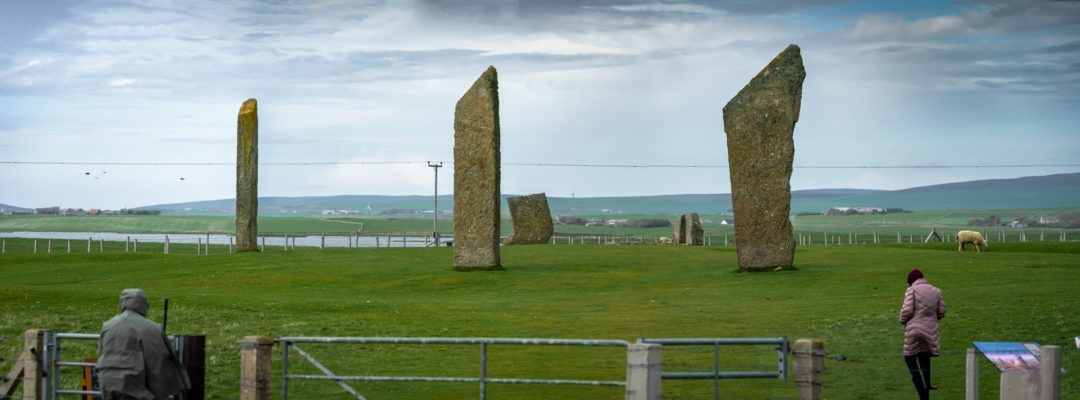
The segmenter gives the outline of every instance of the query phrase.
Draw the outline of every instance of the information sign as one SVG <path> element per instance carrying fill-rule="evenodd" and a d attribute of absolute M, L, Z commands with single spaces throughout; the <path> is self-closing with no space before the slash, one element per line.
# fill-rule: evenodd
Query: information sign
<path fill-rule="evenodd" d="M 1006 342 L 973 342 L 976 348 L 992 363 L 1001 371 L 1039 371 L 1039 366 L 1040 346 L 1036 343 Z"/>

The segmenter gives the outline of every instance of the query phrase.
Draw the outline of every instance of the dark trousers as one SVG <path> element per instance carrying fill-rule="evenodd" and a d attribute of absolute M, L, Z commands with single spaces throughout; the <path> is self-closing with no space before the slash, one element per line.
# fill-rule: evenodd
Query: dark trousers
<path fill-rule="evenodd" d="M 915 355 L 908 356 L 904 356 L 907 366 L 912 377 L 913 382 L 921 400 L 929 400 L 929 394 L 931 386 L 931 354 L 928 352 L 922 352 Z"/>

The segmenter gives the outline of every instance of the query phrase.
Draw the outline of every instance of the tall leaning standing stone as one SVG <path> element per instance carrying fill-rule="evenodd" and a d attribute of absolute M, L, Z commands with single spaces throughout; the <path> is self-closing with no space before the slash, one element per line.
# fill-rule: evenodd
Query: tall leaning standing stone
<path fill-rule="evenodd" d="M 499 255 L 500 221 L 500 135 L 497 73 L 494 67 L 489 67 L 475 82 L 456 104 L 454 128 L 455 133 L 454 150 L 454 269 L 464 271 L 502 269 Z"/>
<path fill-rule="evenodd" d="M 237 251 L 257 251 L 257 225 L 258 193 L 257 189 L 258 177 L 258 126 L 257 103 L 256 99 L 250 98 L 243 103 L 238 114 L 237 133 L 236 200 L 236 225 Z"/>
<path fill-rule="evenodd" d="M 793 265 L 795 243 L 789 218 L 790 206 L 790 181 L 794 152 L 793 130 L 801 108 L 801 94 L 805 73 L 799 47 L 791 44 L 778 55 L 731 100 L 723 108 L 724 127 L 726 132 L 733 207 L 738 222 L 735 226 L 739 271 L 749 271 L 789 267 Z"/>

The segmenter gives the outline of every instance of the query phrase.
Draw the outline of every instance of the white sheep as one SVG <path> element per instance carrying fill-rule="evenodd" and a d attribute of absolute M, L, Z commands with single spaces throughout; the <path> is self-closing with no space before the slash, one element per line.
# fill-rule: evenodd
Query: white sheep
<path fill-rule="evenodd" d="M 989 247 L 980 232 L 964 230 L 957 233 L 956 238 L 959 245 L 958 251 L 964 251 L 965 244 L 971 243 L 973 248 L 977 251 L 984 251 Z"/>

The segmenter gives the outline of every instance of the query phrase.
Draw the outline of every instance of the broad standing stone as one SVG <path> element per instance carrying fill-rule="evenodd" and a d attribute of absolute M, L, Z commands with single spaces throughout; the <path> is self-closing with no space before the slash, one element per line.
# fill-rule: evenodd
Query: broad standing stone
<path fill-rule="evenodd" d="M 454 128 L 455 132 L 454 153 L 454 269 L 466 271 L 492 269 L 502 269 L 499 255 L 500 221 L 500 139 L 497 74 L 494 67 L 489 67 L 468 90 L 456 104 Z"/>
<path fill-rule="evenodd" d="M 727 141 L 733 207 L 735 216 L 740 221 L 735 227 L 738 260 L 740 271 L 789 267 L 793 265 L 795 245 L 789 216 L 790 208 L 790 179 L 794 154 L 793 129 L 798 120 L 801 104 L 801 93 L 805 72 L 798 46 L 790 45 L 776 57 L 731 100 L 724 106 L 723 115 Z"/>
<path fill-rule="evenodd" d="M 523 244 L 548 244 L 554 231 L 551 215 L 545 193 L 538 193 L 524 196 L 507 198 L 513 226 L 513 233 L 504 241 L 504 245 Z"/>
<path fill-rule="evenodd" d="M 238 114 L 237 135 L 236 202 L 236 225 L 237 251 L 257 251 L 257 225 L 258 193 L 257 189 L 258 177 L 258 126 L 257 103 L 256 99 L 250 98 L 243 103 Z"/>

